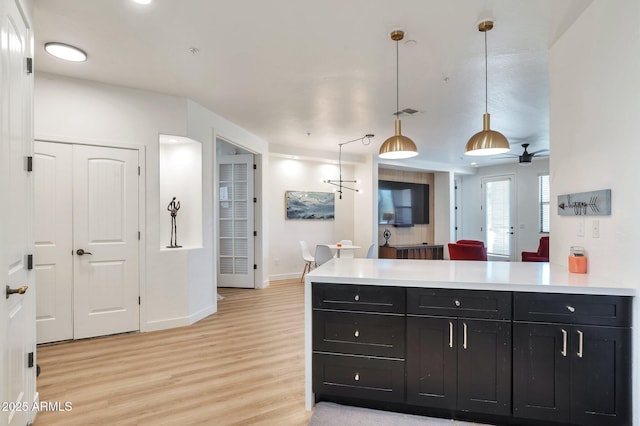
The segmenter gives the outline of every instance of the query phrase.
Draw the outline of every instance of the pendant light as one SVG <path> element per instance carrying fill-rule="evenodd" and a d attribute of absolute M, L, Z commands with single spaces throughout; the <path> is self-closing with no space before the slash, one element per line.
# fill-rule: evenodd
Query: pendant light
<path fill-rule="evenodd" d="M 487 32 L 493 28 L 493 21 L 482 21 L 478 27 L 479 31 L 484 33 L 485 39 L 485 112 L 483 116 L 483 130 L 473 135 L 467 143 L 465 149 L 465 154 L 472 156 L 483 156 L 507 153 L 510 149 L 509 143 L 505 136 L 499 132 L 490 129 L 490 116 L 488 112 L 488 89 L 487 76 L 488 72 L 487 57 Z"/>
<path fill-rule="evenodd" d="M 396 41 L 396 108 L 395 135 L 387 139 L 381 146 L 379 150 L 379 157 L 385 159 L 403 159 L 413 157 L 418 155 L 417 148 L 414 142 L 409 138 L 401 134 L 401 121 L 399 118 L 399 70 L 398 49 L 399 41 L 404 38 L 404 31 L 400 30 L 394 30 L 390 35 L 391 39 Z"/>

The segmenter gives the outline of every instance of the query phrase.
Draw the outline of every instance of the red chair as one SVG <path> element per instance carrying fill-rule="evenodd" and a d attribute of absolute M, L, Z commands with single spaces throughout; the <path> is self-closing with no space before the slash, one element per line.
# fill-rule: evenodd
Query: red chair
<path fill-rule="evenodd" d="M 522 251 L 522 262 L 549 262 L 549 236 L 544 236 L 540 238 L 538 250 L 536 252 L 532 252 Z"/>
<path fill-rule="evenodd" d="M 450 260 L 464 260 L 483 261 L 487 261 L 487 253 L 486 249 L 484 245 L 474 244 L 448 243 L 449 255 Z"/>
<path fill-rule="evenodd" d="M 458 244 L 474 245 L 478 245 L 484 247 L 484 243 L 483 241 L 475 240 L 458 240 L 457 243 Z"/>

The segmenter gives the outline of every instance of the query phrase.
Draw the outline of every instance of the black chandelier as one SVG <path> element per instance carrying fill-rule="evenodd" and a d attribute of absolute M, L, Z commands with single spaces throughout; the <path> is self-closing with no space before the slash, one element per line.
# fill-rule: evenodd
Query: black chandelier
<path fill-rule="evenodd" d="M 342 195 L 343 189 L 348 189 L 359 193 L 359 190 L 345 185 L 345 183 L 354 184 L 358 181 L 354 180 L 342 180 L 342 147 L 347 144 L 355 142 L 360 141 L 366 146 L 370 144 L 370 139 L 375 136 L 372 134 L 365 134 L 364 136 L 345 142 L 339 144 L 339 180 L 324 180 L 324 182 L 338 187 L 337 191 L 339 195 L 339 199 L 342 199 Z"/>

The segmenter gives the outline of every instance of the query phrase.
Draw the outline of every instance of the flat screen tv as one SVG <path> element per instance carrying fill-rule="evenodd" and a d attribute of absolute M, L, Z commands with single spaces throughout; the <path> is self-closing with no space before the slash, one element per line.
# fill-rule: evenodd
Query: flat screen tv
<path fill-rule="evenodd" d="M 378 182 L 378 204 L 379 224 L 388 224 L 399 227 L 408 227 L 418 224 L 429 224 L 429 185 L 425 184 L 380 180 Z"/>

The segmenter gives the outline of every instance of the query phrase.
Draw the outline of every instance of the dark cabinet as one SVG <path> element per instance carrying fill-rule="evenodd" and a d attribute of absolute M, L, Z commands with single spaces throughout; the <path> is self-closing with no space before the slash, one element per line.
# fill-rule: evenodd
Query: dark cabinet
<path fill-rule="evenodd" d="M 412 404 L 434 408 L 500 415 L 511 415 L 511 322 L 503 319 L 495 320 L 481 318 L 510 316 L 510 293 L 468 291 L 464 290 L 408 289 L 407 346 L 407 401 Z M 455 314 L 456 310 L 467 317 L 435 316 L 439 313 Z M 434 315 L 418 315 L 426 313 Z"/>
<path fill-rule="evenodd" d="M 631 425 L 630 395 L 631 391 L 631 360 L 630 299 L 623 297 L 605 297 L 582 295 L 561 295 L 516 294 L 514 298 L 514 310 L 513 411 L 514 417 L 583 425 Z M 593 325 L 599 322 L 606 326 Z M 532 317 L 539 322 L 531 322 Z M 593 315 L 588 315 L 591 308 Z"/>
<path fill-rule="evenodd" d="M 313 389 L 320 400 L 323 396 L 353 398 L 369 401 L 403 402 L 405 397 L 405 288 L 389 287 L 313 283 L 312 290 L 313 315 L 312 320 L 312 339 Z"/>
<path fill-rule="evenodd" d="M 382 259 L 384 258 L 391 259 L 409 259 L 432 260 L 442 260 L 444 257 L 444 252 L 443 245 L 432 245 L 420 244 L 418 245 L 394 246 L 380 246 L 379 249 L 378 257 Z"/>

